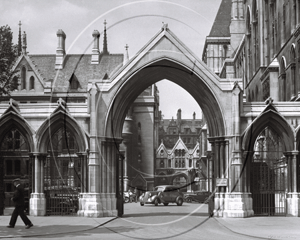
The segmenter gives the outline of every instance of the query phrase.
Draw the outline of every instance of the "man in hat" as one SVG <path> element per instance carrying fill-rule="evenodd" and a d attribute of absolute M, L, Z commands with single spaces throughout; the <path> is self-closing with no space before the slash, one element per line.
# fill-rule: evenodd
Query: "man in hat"
<path fill-rule="evenodd" d="M 21 187 L 20 179 L 15 179 L 13 182 L 14 185 L 16 189 L 11 200 L 14 202 L 15 206 L 15 208 L 12 214 L 9 225 L 6 227 L 10 228 L 14 228 L 16 222 L 19 215 L 20 215 L 21 218 L 26 226 L 25 228 L 28 229 L 34 225 L 32 223 L 25 214 L 24 211 L 25 204 L 24 195 L 24 190 L 22 186 Z"/>

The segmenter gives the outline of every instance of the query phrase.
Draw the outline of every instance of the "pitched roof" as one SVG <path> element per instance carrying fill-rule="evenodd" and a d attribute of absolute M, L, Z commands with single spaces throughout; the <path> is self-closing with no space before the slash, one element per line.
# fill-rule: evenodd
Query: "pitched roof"
<path fill-rule="evenodd" d="M 208 37 L 230 37 L 230 31 L 229 27 L 231 22 L 231 11 L 232 1 L 230 0 L 222 0 L 219 9 L 212 27 L 210 33 Z"/>
<path fill-rule="evenodd" d="M 53 85 L 53 91 L 56 92 L 68 91 L 69 85 L 69 81 L 73 73 L 79 81 L 80 89 L 77 91 L 81 91 L 85 92 L 89 79 L 103 79 L 106 74 L 109 77 L 112 72 L 119 68 L 123 65 L 123 54 L 118 54 L 100 55 L 100 59 L 99 64 L 91 64 L 91 55 L 80 55 L 78 54 L 66 55 L 64 62 L 64 67 L 60 70 L 55 70 L 55 63 L 56 55 L 29 55 L 30 58 L 36 66 L 40 73 L 46 80 L 54 80 Z"/>

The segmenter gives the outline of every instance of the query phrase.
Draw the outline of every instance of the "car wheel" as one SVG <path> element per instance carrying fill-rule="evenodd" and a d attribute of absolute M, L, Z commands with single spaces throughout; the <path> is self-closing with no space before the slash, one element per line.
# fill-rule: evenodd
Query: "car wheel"
<path fill-rule="evenodd" d="M 164 203 L 164 206 L 168 206 L 169 203 Z"/>
<path fill-rule="evenodd" d="M 157 206 L 158 206 L 158 201 L 157 197 L 154 201 L 154 205 Z"/>
<path fill-rule="evenodd" d="M 183 202 L 183 199 L 182 198 L 178 198 L 177 200 L 177 204 L 178 206 L 182 206 Z"/>
<path fill-rule="evenodd" d="M 129 202 L 129 198 L 127 197 L 125 197 L 124 202 L 127 203 Z"/>
<path fill-rule="evenodd" d="M 188 197 L 186 200 L 186 202 L 191 203 L 192 202 L 192 198 Z"/>
<path fill-rule="evenodd" d="M 144 203 L 142 202 L 139 203 L 141 204 L 139 205 L 144 206 Z"/>

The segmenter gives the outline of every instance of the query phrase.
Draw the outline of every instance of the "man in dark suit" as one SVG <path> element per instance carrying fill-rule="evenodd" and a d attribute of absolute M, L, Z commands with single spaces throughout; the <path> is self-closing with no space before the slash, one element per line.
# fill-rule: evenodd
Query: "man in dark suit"
<path fill-rule="evenodd" d="M 6 227 L 10 228 L 14 228 L 16 222 L 19 215 L 20 215 L 21 218 L 26 226 L 25 228 L 28 229 L 34 225 L 32 223 L 25 214 L 24 211 L 25 204 L 24 195 L 24 190 L 22 186 L 21 187 L 20 179 L 15 179 L 13 182 L 16 189 L 13 195 L 12 200 L 15 204 L 15 208 L 12 214 L 10 222 L 8 226 Z"/>

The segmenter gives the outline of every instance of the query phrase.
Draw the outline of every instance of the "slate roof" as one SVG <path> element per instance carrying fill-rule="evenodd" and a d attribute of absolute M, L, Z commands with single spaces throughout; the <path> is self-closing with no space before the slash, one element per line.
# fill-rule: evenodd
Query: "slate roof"
<path fill-rule="evenodd" d="M 86 55 L 72 54 L 66 56 L 63 69 L 59 70 L 55 70 L 55 63 L 56 55 L 55 54 L 51 55 L 29 55 L 30 58 L 36 66 L 42 76 L 46 79 L 45 81 L 53 80 L 53 92 L 64 92 L 68 91 L 69 85 L 69 81 L 73 73 L 74 73 L 79 82 L 80 87 L 79 92 L 85 92 L 87 87 L 88 81 L 90 79 L 103 79 L 106 73 L 110 77 L 111 73 L 123 66 L 123 54 L 118 54 L 100 55 L 100 59 L 99 64 L 91 64 L 91 54 Z M 58 71 L 58 75 L 56 79 L 56 77 Z"/>
<path fill-rule="evenodd" d="M 210 33 L 208 37 L 230 37 L 230 31 L 229 27 L 231 22 L 231 11 L 232 1 L 230 0 L 222 0 L 219 9 L 212 27 Z"/>

